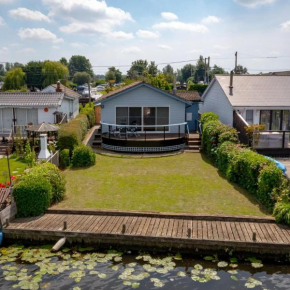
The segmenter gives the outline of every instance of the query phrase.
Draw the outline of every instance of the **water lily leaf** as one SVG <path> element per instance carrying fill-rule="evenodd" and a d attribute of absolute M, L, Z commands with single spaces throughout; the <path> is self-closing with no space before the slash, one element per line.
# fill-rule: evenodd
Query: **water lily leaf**
<path fill-rule="evenodd" d="M 228 270 L 228 273 L 233 274 L 231 275 L 235 275 L 239 273 L 238 272 L 237 270 Z"/>
<path fill-rule="evenodd" d="M 186 272 L 179 271 L 177 274 L 177 276 L 181 277 L 185 277 L 186 276 Z"/>
<path fill-rule="evenodd" d="M 254 263 L 251 263 L 251 266 L 254 268 L 259 268 L 263 267 L 263 264 L 261 263 L 256 263 L 258 262 Z"/>
<path fill-rule="evenodd" d="M 140 284 L 140 283 L 135 282 L 133 283 L 132 284 L 132 288 L 135 289 L 139 288 Z"/>
<path fill-rule="evenodd" d="M 116 254 L 118 252 L 115 250 L 111 249 L 110 251 L 109 249 L 107 253 L 110 254 Z"/>
<path fill-rule="evenodd" d="M 62 252 L 67 253 L 71 251 L 71 249 L 69 248 L 64 248 L 63 247 Z"/>
<path fill-rule="evenodd" d="M 192 271 L 191 269 L 191 273 L 194 275 L 199 275 L 200 274 L 200 270 L 196 269 L 193 269 Z"/>
<path fill-rule="evenodd" d="M 200 277 L 195 275 L 194 275 L 190 277 L 192 278 L 191 279 L 194 281 L 199 281 Z"/>
<path fill-rule="evenodd" d="M 122 257 L 118 256 L 119 257 L 115 257 L 114 260 L 116 262 L 121 262 L 122 261 Z"/>
<path fill-rule="evenodd" d="M 228 265 L 228 263 L 223 261 L 220 262 L 216 265 L 221 268 L 229 266 Z"/>
<path fill-rule="evenodd" d="M 118 266 L 114 266 L 113 265 L 112 270 L 116 271 L 120 268 Z"/>
<path fill-rule="evenodd" d="M 134 267 L 138 264 L 136 263 L 129 263 L 128 266 L 129 267 L 133 268 Z"/>
<path fill-rule="evenodd" d="M 89 274 L 92 275 L 98 275 L 100 273 L 97 271 L 90 271 Z"/>
<path fill-rule="evenodd" d="M 134 259 L 139 260 L 140 260 L 144 257 L 141 256 L 138 256 Z"/>
<path fill-rule="evenodd" d="M 233 268 L 237 268 L 238 266 L 238 264 L 230 263 L 229 266 Z"/>
<path fill-rule="evenodd" d="M 123 281 L 123 285 L 127 286 L 131 286 L 133 284 L 129 281 Z"/>
<path fill-rule="evenodd" d="M 99 273 L 98 276 L 99 278 L 104 279 L 108 276 L 107 275 L 103 273 Z"/>
<path fill-rule="evenodd" d="M 78 250 L 80 252 L 87 252 L 95 250 L 94 249 L 93 247 L 88 247 L 82 248 L 84 247 L 79 247 Z"/>
<path fill-rule="evenodd" d="M 203 259 L 207 261 L 211 261 L 214 260 L 214 257 L 210 256 L 205 256 Z"/>
<path fill-rule="evenodd" d="M 80 277 L 76 278 L 75 279 L 76 284 L 77 283 L 81 281 L 82 278 Z"/>
<path fill-rule="evenodd" d="M 237 281 L 238 281 L 238 278 L 235 276 L 231 276 L 231 279 Z"/>
<path fill-rule="evenodd" d="M 40 288 L 43 289 L 50 287 L 51 283 L 47 282 L 49 283 L 44 283 L 40 285 Z M 75 288 L 77 288 L 76 286 Z"/>
<path fill-rule="evenodd" d="M 5 280 L 10 281 L 17 281 L 18 279 L 19 278 L 15 275 L 8 275 L 10 276 L 7 276 L 6 275 Z"/>
<path fill-rule="evenodd" d="M 81 290 L 81 288 L 79 287 L 74 287 L 73 290 Z"/>
<path fill-rule="evenodd" d="M 256 257 L 250 257 L 252 258 L 247 258 L 246 261 L 248 261 L 252 263 L 262 263 L 262 261 L 255 258 Z"/>
<path fill-rule="evenodd" d="M 202 270 L 203 269 L 202 265 L 198 264 L 197 263 L 194 267 L 194 269 L 198 270 Z"/>
<path fill-rule="evenodd" d="M 164 268 L 157 268 L 156 271 L 157 273 L 164 274 L 168 273 L 168 270 Z"/>
<path fill-rule="evenodd" d="M 175 260 L 182 260 L 182 257 L 180 253 L 177 253 L 174 257 Z"/>
<path fill-rule="evenodd" d="M 230 262 L 233 263 L 237 263 L 238 261 L 238 259 L 233 257 L 231 259 L 230 257 Z"/>
<path fill-rule="evenodd" d="M 245 287 L 250 288 L 255 288 L 257 286 L 261 286 L 262 284 L 263 283 L 259 281 L 251 277 L 250 277 L 245 285 Z"/>

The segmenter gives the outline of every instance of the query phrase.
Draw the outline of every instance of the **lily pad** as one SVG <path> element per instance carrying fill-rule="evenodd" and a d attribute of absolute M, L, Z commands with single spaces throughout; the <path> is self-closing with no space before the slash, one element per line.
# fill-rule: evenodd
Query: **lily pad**
<path fill-rule="evenodd" d="M 99 273 L 98 276 L 99 278 L 104 279 L 108 276 L 107 275 L 103 273 Z"/>
<path fill-rule="evenodd" d="M 198 264 L 197 263 L 194 267 L 194 269 L 198 270 L 202 270 L 203 269 L 202 265 Z"/>
<path fill-rule="evenodd" d="M 182 260 L 182 257 L 180 253 L 177 253 L 174 257 L 175 260 Z"/>
<path fill-rule="evenodd" d="M 230 257 L 230 262 L 233 263 L 237 263 L 238 261 L 238 259 L 233 257 L 231 259 Z"/>
<path fill-rule="evenodd" d="M 223 261 L 220 262 L 216 265 L 220 268 L 223 268 L 228 266 L 228 263 Z"/>
<path fill-rule="evenodd" d="M 231 276 L 231 279 L 235 281 L 238 281 L 238 278 L 235 276 Z"/>
<path fill-rule="evenodd" d="M 235 275 L 239 273 L 238 272 L 237 270 L 228 270 L 228 273 L 233 274 L 231 275 Z"/>
<path fill-rule="evenodd" d="M 121 262 L 122 261 L 122 257 L 118 256 L 114 258 L 114 261 L 117 262 Z"/>
<path fill-rule="evenodd" d="M 215 259 L 214 258 L 213 256 L 205 256 L 203 259 L 207 261 L 211 261 Z"/>
<path fill-rule="evenodd" d="M 140 283 L 135 282 L 133 283 L 132 284 L 132 288 L 135 289 L 139 288 L 140 284 Z"/>
<path fill-rule="evenodd" d="M 258 262 L 254 263 L 251 263 L 251 266 L 254 268 L 259 268 L 263 267 L 263 264 L 261 263 L 256 263 Z"/>
<path fill-rule="evenodd" d="M 185 277 L 186 276 L 186 272 L 179 271 L 177 274 L 177 276 L 181 277 Z"/>
<path fill-rule="evenodd" d="M 118 266 L 114 266 L 113 265 L 112 270 L 116 271 L 120 268 Z"/>

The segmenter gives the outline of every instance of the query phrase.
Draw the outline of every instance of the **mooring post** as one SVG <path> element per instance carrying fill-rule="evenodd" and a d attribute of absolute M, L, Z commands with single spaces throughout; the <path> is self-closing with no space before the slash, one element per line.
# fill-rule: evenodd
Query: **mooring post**
<path fill-rule="evenodd" d="M 253 232 L 252 239 L 255 243 L 256 240 L 256 232 Z"/>
<path fill-rule="evenodd" d="M 67 221 L 64 221 L 63 224 L 63 230 L 66 230 L 67 228 Z"/>
<path fill-rule="evenodd" d="M 191 231 L 192 231 L 189 227 L 188 230 L 188 236 L 187 234 L 188 238 L 191 238 Z"/>
<path fill-rule="evenodd" d="M 122 226 L 122 233 L 123 235 L 126 231 L 126 225 L 124 223 Z"/>

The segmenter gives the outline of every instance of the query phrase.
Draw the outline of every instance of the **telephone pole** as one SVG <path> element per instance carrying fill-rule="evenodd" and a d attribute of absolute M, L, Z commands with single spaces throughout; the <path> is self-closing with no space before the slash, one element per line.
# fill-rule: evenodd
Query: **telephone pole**
<path fill-rule="evenodd" d="M 238 52 L 236 52 L 235 55 L 235 69 L 234 70 L 236 74 L 237 66 L 238 56 Z"/>
<path fill-rule="evenodd" d="M 205 63 L 204 74 L 204 85 L 206 83 L 207 71 L 207 58 L 205 58 L 205 62 L 203 63 Z"/>
<path fill-rule="evenodd" d="M 90 81 L 90 75 L 88 75 L 88 88 L 89 100 L 89 104 L 91 107 L 91 96 Z"/>
<path fill-rule="evenodd" d="M 208 64 L 207 77 L 207 84 L 209 84 L 210 74 L 210 57 L 208 57 Z"/>

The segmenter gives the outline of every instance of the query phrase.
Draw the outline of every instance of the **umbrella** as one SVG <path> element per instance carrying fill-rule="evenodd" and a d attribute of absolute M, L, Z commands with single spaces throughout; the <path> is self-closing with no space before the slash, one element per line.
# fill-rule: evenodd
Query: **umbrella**
<path fill-rule="evenodd" d="M 36 125 L 32 125 L 27 127 L 26 130 L 27 131 L 40 133 L 51 132 L 55 132 L 59 130 L 59 127 L 43 122 L 43 123 Z"/>

